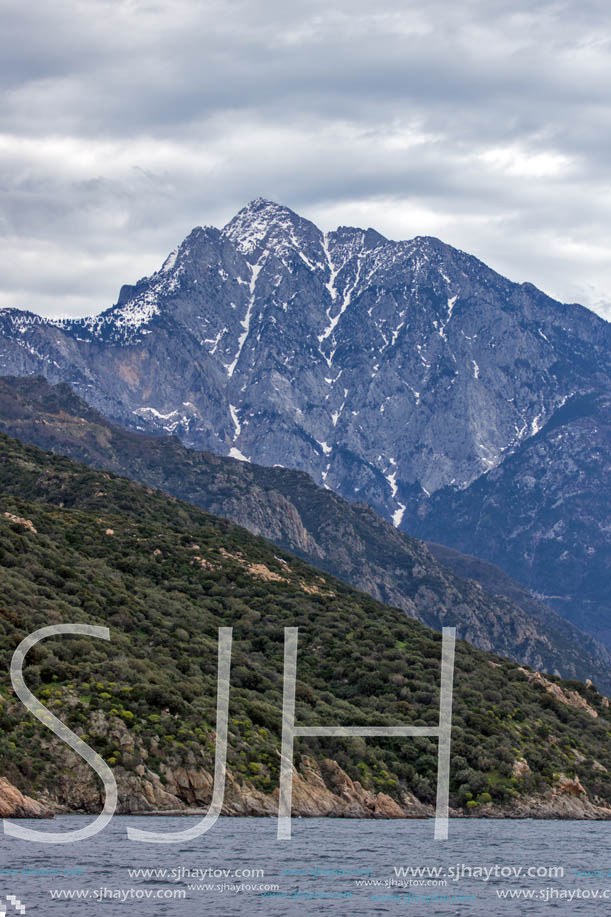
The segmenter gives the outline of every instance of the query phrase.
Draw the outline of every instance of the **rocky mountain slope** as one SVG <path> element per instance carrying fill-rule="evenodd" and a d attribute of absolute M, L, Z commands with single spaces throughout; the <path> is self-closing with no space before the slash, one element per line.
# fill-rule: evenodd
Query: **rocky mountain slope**
<path fill-rule="evenodd" d="M 307 474 L 282 468 L 267 468 L 188 449 L 178 439 L 129 432 L 113 424 L 62 384 L 52 386 L 40 377 L 0 378 L 0 431 L 97 467 L 127 475 L 238 523 L 380 600 L 396 607 L 438 631 L 449 622 L 458 627 L 458 635 L 482 649 L 492 651 L 539 669 L 571 677 L 593 680 L 601 690 L 611 691 L 611 654 L 604 647 L 571 626 L 493 567 L 453 553 L 441 566 L 422 543 L 397 530 L 364 504 L 351 504 L 330 491 L 317 486 Z"/>
<path fill-rule="evenodd" d="M 503 464 L 462 491 L 444 487 L 432 497 L 425 512 L 413 524 L 414 532 L 425 538 L 435 540 L 501 564 L 503 568 L 576 625 L 611 645 L 611 604 L 608 591 L 611 578 L 610 514 L 611 510 L 611 394 L 595 394 L 573 398 L 554 413 L 544 427 L 515 451 Z"/>
<path fill-rule="evenodd" d="M 447 546 L 432 542 L 426 542 L 427 548 L 440 564 L 450 569 L 462 579 L 469 579 L 474 580 L 482 586 L 487 593 L 494 595 L 503 595 L 532 617 L 544 620 L 550 612 L 550 607 L 546 605 L 519 583 L 495 565 L 477 556 L 465 554 Z M 564 621 L 565 626 L 571 626 L 568 622 Z M 583 639 L 585 632 L 579 632 Z"/>
<path fill-rule="evenodd" d="M 250 203 L 224 229 L 196 228 L 153 276 L 122 288 L 117 304 L 96 318 L 55 324 L 9 309 L 0 313 L 0 370 L 5 374 L 41 373 L 52 381 L 68 381 L 88 402 L 112 418 L 179 435 L 186 443 L 222 454 L 243 455 L 260 464 L 301 468 L 349 499 L 363 499 L 389 519 L 408 522 L 420 501 L 443 486 L 463 487 L 499 464 L 508 453 L 541 429 L 557 407 L 575 394 L 608 387 L 611 367 L 611 325 L 580 306 L 557 303 L 530 285 L 510 283 L 473 257 L 429 237 L 393 243 L 374 231 L 343 227 L 327 234 L 286 208 L 262 199 Z"/>
<path fill-rule="evenodd" d="M 101 807 L 101 790 L 92 772 L 26 712 L 9 689 L 8 666 L 13 650 L 24 636 L 45 624 L 75 621 L 109 626 L 111 642 L 80 637 L 52 638 L 28 653 L 24 677 L 36 696 L 90 743 L 116 773 L 121 812 L 184 810 L 210 803 L 214 751 L 217 627 L 233 627 L 226 813 L 267 814 L 276 810 L 282 689 L 283 627 L 298 626 L 300 647 L 296 696 L 297 722 L 307 724 L 435 724 L 437 719 L 440 636 L 426 627 L 323 574 L 245 530 L 159 492 L 44 452 L 0 433 L 0 563 L 3 591 L 0 607 L 0 772 L 21 791 L 69 811 L 93 812 Z M 454 683 L 451 798 L 456 813 L 524 815 L 609 817 L 611 798 L 608 701 L 591 686 L 544 677 L 458 642 Z M 435 740 L 369 739 L 299 739 L 296 749 L 295 814 L 401 817 L 431 812 L 436 782 Z"/>

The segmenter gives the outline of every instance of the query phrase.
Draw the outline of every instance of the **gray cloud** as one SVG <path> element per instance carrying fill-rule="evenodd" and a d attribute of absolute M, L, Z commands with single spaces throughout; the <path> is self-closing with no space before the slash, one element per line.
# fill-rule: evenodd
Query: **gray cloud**
<path fill-rule="evenodd" d="M 0 306 L 15 305 L 48 314 L 90 314 L 113 303 L 120 285 L 152 271 L 195 224 L 224 222 L 249 199 L 261 195 L 282 201 L 328 229 L 340 224 L 372 225 L 394 239 L 430 233 L 471 252 L 514 279 L 532 281 L 561 300 L 579 300 L 611 318 L 611 187 L 607 176 L 611 131 L 611 37 L 607 3 L 465 0 L 451 4 L 444 0 L 342 0 L 281 3 L 277 0 L 176 0 L 171 4 L 142 0 L 65 0 L 55 5 L 5 0 L 0 41 L 0 235 Z"/>

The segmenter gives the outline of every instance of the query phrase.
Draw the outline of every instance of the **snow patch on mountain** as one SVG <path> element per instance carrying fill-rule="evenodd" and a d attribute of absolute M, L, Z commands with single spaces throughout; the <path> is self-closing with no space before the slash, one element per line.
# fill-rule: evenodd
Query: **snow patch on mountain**
<path fill-rule="evenodd" d="M 255 291 L 257 278 L 261 271 L 265 256 L 262 256 L 257 263 L 251 266 L 251 277 L 249 285 L 250 296 L 245 316 L 241 323 L 243 331 L 238 340 L 237 352 L 234 359 L 230 364 L 226 366 L 227 374 L 230 378 L 232 377 L 243 349 L 244 345 L 249 334 L 252 315 L 255 303 Z"/>

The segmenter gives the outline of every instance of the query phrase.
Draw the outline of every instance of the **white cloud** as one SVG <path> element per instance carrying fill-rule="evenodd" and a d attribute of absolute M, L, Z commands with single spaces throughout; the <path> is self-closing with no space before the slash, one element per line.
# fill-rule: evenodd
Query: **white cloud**
<path fill-rule="evenodd" d="M 608 152 L 611 142 L 611 57 L 609 40 L 601 37 L 607 9 L 597 3 L 488 0 L 379 0 L 307 0 L 283 4 L 275 0 L 178 0 L 170 5 L 152 0 L 64 0 L 58 4 L 6 0 L 0 42 L 0 76 L 4 89 L 0 120 L 0 305 L 19 305 L 49 314 L 92 313 L 113 303 L 120 285 L 152 271 L 195 224 L 224 222 L 248 200 L 261 194 L 287 204 L 328 229 L 346 223 L 371 225 L 393 238 L 432 234 L 469 251 L 517 281 L 530 280 L 559 299 L 580 300 L 607 315 L 611 287 Z"/>

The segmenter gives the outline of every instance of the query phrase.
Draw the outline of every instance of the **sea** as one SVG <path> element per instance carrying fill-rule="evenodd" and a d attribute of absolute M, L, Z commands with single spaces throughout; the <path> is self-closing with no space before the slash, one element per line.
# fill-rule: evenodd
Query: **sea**
<path fill-rule="evenodd" d="M 188 818 L 116 816 L 97 836 L 75 843 L 52 845 L 0 835 L 0 915 L 57 915 L 63 917 L 185 917 L 266 915 L 296 917 L 315 915 L 472 915 L 478 917 L 501 915 L 611 915 L 611 822 L 532 820 L 450 819 L 448 840 L 434 840 L 434 820 L 405 820 L 293 819 L 290 840 L 278 840 L 276 818 L 220 818 L 210 831 L 193 841 L 159 845 L 128 840 L 128 825 L 149 831 L 176 832 L 192 824 Z M 50 822 L 21 822 L 38 830 L 69 831 L 84 826 L 85 817 L 63 815 Z"/>

